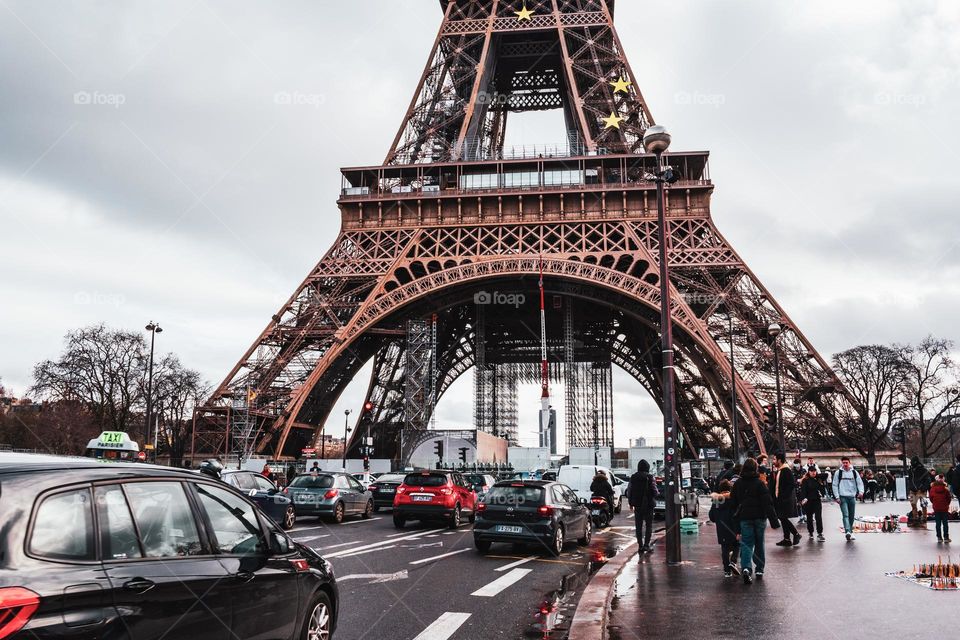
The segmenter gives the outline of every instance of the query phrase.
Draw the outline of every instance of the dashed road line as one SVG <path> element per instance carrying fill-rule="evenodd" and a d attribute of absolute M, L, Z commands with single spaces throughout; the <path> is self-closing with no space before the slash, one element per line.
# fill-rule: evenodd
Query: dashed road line
<path fill-rule="evenodd" d="M 535 560 L 540 556 L 532 555 L 527 557 L 508 564 L 497 568 L 494 571 L 501 572 L 512 569 L 516 567 L 524 564 L 533 560 Z"/>
<path fill-rule="evenodd" d="M 468 548 L 466 549 L 462 549 L 431 557 L 415 561 L 408 563 L 412 565 L 417 565 L 433 561 L 438 560 L 472 550 Z"/>
<path fill-rule="evenodd" d="M 354 552 L 377 547 L 385 546 L 393 542 L 415 539 L 426 535 L 433 532 L 435 530 L 429 530 L 402 537 L 384 540 L 350 549 L 339 551 L 326 556 L 327 559 L 343 556 Z"/>
<path fill-rule="evenodd" d="M 370 553 L 396 548 L 397 545 L 390 545 L 363 550 L 351 553 L 345 553 L 339 557 L 345 558 L 357 556 Z"/>
<path fill-rule="evenodd" d="M 533 570 L 529 569 L 513 569 L 513 570 L 474 592 L 470 595 L 480 597 L 492 597 L 497 595 L 523 578 Z"/>
<path fill-rule="evenodd" d="M 447 640 L 464 624 L 471 614 L 467 613 L 446 612 L 419 634 L 414 640 Z"/>

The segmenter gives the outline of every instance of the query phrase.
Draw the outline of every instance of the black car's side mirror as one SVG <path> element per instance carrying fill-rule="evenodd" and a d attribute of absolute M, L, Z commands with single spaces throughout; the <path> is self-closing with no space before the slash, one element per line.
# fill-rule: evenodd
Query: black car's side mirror
<path fill-rule="evenodd" d="M 292 551 L 289 539 L 285 536 L 276 532 L 271 532 L 270 539 L 270 553 L 273 555 L 286 555 Z"/>
<path fill-rule="evenodd" d="M 579 501 L 580 504 L 584 505 L 588 505 L 589 503 L 589 501 L 585 498 L 580 498 Z"/>

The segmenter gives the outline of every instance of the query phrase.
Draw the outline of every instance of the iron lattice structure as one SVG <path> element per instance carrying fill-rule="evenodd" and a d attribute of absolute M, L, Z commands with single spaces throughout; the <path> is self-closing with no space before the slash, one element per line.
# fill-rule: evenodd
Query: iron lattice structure
<path fill-rule="evenodd" d="M 611 363 L 626 371 L 660 402 L 658 254 L 654 157 L 641 153 L 642 134 L 654 121 L 623 52 L 613 21 L 613 0 L 526 0 L 527 18 L 522 18 L 520 0 L 453 0 L 442 3 L 444 18 L 419 85 L 383 165 L 342 169 L 341 230 L 337 240 L 195 415 L 195 450 L 212 453 L 230 450 L 237 436 L 230 429 L 238 404 L 259 451 L 287 457 L 316 442 L 339 395 L 361 366 L 372 359 L 373 372 L 367 395 L 375 409 L 361 414 L 350 445 L 352 453 L 369 426 L 378 456 L 402 458 L 414 442 L 422 442 L 434 404 L 462 374 L 476 367 L 476 428 L 517 439 L 517 384 L 539 380 L 540 345 L 537 285 L 541 269 L 548 297 L 548 342 L 551 380 L 566 383 L 566 444 L 592 444 L 594 410 L 604 446 L 613 436 Z M 785 330 L 778 340 L 787 440 L 832 441 L 841 435 L 846 396 L 834 373 L 714 225 L 710 209 L 712 190 L 708 151 L 666 154 L 665 158 L 683 177 L 667 190 L 667 233 L 676 338 L 677 418 L 690 451 L 730 436 L 731 393 L 735 394 L 745 450 L 762 450 L 775 436 L 763 420 L 763 406 L 775 403 L 774 353 L 767 327 L 777 321 Z M 509 114 L 549 108 L 563 109 L 567 127 L 564 144 L 524 155 L 504 148 L 504 131 Z M 433 324 L 429 341 L 411 327 Z"/>

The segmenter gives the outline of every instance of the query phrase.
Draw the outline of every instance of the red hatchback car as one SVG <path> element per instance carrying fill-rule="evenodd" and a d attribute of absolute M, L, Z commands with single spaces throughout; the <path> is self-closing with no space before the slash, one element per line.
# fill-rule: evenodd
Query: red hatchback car
<path fill-rule="evenodd" d="M 406 474 L 402 484 L 397 488 L 393 508 L 393 521 L 396 528 L 403 528 L 408 520 L 445 520 L 452 529 L 459 527 L 465 515 L 470 522 L 474 522 L 477 500 L 476 494 L 460 473 L 449 471 L 423 471 Z"/>

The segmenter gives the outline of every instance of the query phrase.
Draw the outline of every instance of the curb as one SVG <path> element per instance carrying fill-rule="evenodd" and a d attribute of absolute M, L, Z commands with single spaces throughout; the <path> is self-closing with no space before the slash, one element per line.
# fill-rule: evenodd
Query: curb
<path fill-rule="evenodd" d="M 633 541 L 625 547 L 592 578 L 585 588 L 578 603 L 568 634 L 568 640 L 595 640 L 606 637 L 606 621 L 608 608 L 616 579 L 628 563 L 639 555 L 638 541 Z M 652 542 L 661 538 L 662 534 L 653 538 Z"/>

